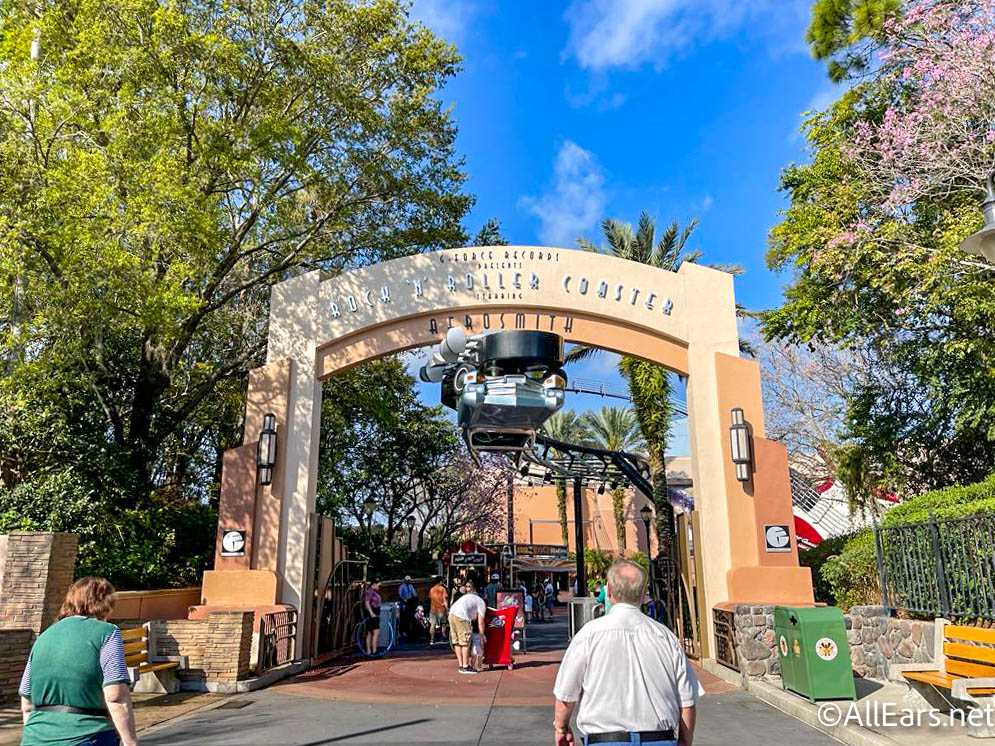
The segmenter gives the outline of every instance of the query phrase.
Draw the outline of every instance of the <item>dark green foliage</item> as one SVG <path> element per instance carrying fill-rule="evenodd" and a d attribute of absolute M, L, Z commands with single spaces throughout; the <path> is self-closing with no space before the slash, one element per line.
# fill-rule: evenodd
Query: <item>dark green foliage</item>
<path fill-rule="evenodd" d="M 811 568 L 816 601 L 833 605 L 837 605 L 837 600 L 830 585 L 822 572 L 825 563 L 833 557 L 840 554 L 852 534 L 825 539 L 814 547 L 807 549 L 800 549 L 798 553 L 800 566 Z"/>
<path fill-rule="evenodd" d="M 213 560 L 217 514 L 209 505 L 163 491 L 135 507 L 121 508 L 116 495 L 96 492 L 70 470 L 62 470 L 35 482 L 24 482 L 13 489 L 0 494 L 0 533 L 12 531 L 65 531 L 80 534 L 76 576 L 97 575 L 106 577 L 121 590 L 198 585 L 204 570 L 209 569 Z"/>
<path fill-rule="evenodd" d="M 585 548 L 584 555 L 588 587 L 592 590 L 597 583 L 604 584 L 606 580 L 608 570 L 616 559 L 616 555 L 608 551 L 589 548 Z"/>
<path fill-rule="evenodd" d="M 828 558 L 821 567 L 819 584 L 828 589 L 828 593 L 845 612 L 855 605 L 872 605 L 881 603 L 881 592 L 876 561 L 876 554 L 873 533 L 868 529 L 855 534 L 847 540 L 839 553 Z"/>
<path fill-rule="evenodd" d="M 950 487 L 926 493 L 904 501 L 890 510 L 881 524 L 887 526 L 921 522 L 927 520 L 931 510 L 935 518 L 953 518 L 982 513 L 995 513 L 995 474 L 975 484 Z"/>
<path fill-rule="evenodd" d="M 385 541 L 383 532 L 372 533 L 361 527 L 346 527 L 339 530 L 339 537 L 348 548 L 353 558 L 365 558 L 369 560 L 369 578 L 385 580 L 401 578 L 407 574 L 413 577 L 425 577 L 437 573 L 437 564 L 432 558 L 432 551 L 425 548 L 410 553 L 405 546 Z"/>
<path fill-rule="evenodd" d="M 830 77 L 837 82 L 866 71 L 870 64 L 875 40 L 880 35 L 886 20 L 900 11 L 902 0 L 816 0 L 812 6 L 810 24 L 806 32 L 806 39 L 816 60 L 828 60 L 828 69 Z"/>
<path fill-rule="evenodd" d="M 500 227 L 500 220 L 496 218 L 490 218 L 486 222 L 479 230 L 473 239 L 471 245 L 476 246 L 491 246 L 508 245 L 508 241 L 501 232 Z"/>
<path fill-rule="evenodd" d="M 841 547 L 838 539 L 826 540 L 814 550 L 798 554 L 803 565 L 812 567 L 818 600 L 832 600 L 845 609 L 852 605 L 881 603 L 881 593 L 872 531 L 868 529 L 843 539 Z M 921 523 L 927 521 L 931 511 L 936 519 L 995 513 L 995 474 L 978 483 L 941 489 L 909 498 L 887 512 L 882 522 L 882 527 Z M 932 551 L 926 550 L 922 556 L 930 556 Z M 932 572 L 932 568 L 925 568 L 926 573 Z"/>

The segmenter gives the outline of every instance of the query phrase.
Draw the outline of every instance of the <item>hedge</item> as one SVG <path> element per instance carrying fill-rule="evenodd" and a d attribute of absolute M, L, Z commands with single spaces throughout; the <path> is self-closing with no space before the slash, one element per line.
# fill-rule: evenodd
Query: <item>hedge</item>
<path fill-rule="evenodd" d="M 878 604 L 881 599 L 873 535 L 869 528 L 848 537 L 839 553 L 828 557 L 823 554 L 823 562 L 817 567 L 813 559 L 813 571 L 817 594 L 821 593 L 825 597 L 818 599 L 835 603 L 845 610 L 855 605 Z M 995 473 L 981 482 L 969 485 L 948 487 L 906 499 L 888 511 L 882 521 L 882 526 L 890 526 L 926 522 L 931 510 L 935 518 L 952 518 L 985 513 L 995 513 Z"/>

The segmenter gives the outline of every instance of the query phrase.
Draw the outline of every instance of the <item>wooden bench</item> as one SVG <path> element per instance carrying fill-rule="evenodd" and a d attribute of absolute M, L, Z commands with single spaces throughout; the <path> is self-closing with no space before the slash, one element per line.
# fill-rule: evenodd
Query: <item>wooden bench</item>
<path fill-rule="evenodd" d="M 180 690 L 180 683 L 175 673 L 179 669 L 188 667 L 186 656 L 170 657 L 158 657 L 154 655 L 155 647 L 154 631 L 151 622 L 139 627 L 121 630 L 124 645 L 125 661 L 131 678 L 134 691 L 140 693 L 174 693 Z"/>
<path fill-rule="evenodd" d="M 995 629 L 955 625 L 944 619 L 936 619 L 934 631 L 934 663 L 891 664 L 888 677 L 893 680 L 904 679 L 919 702 L 942 711 L 953 709 L 995 708 Z M 977 737 L 994 737 L 995 729 L 983 723 L 976 728 L 968 727 L 969 735 Z"/>

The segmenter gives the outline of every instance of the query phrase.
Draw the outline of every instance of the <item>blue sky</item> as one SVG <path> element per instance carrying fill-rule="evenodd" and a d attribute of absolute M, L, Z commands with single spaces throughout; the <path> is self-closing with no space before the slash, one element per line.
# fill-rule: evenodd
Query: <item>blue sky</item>
<path fill-rule="evenodd" d="M 478 199 L 467 226 L 472 234 L 489 217 L 498 217 L 510 243 L 574 246 L 577 235 L 598 239 L 598 222 L 607 215 L 634 223 L 644 208 L 654 216 L 660 229 L 673 220 L 701 219 L 691 243 L 704 252 L 706 261 L 739 263 L 747 270 L 736 281 L 737 300 L 752 309 L 776 306 L 784 279 L 767 271 L 764 260 L 766 235 L 785 203 L 777 188 L 780 170 L 789 163 L 806 159 L 798 131 L 803 111 L 827 106 L 835 97 L 822 63 L 812 60 L 803 40 L 811 0 L 576 0 L 562 3 L 483 0 L 414 0 L 413 15 L 462 51 L 465 69 L 441 94 L 452 105 L 459 128 L 458 148 L 467 161 L 468 189 Z M 619 382 L 611 355 L 605 354 L 571 372 L 573 376 Z M 572 396 L 567 405 L 579 409 L 600 407 L 600 397 Z M 687 453 L 686 435 L 678 427 L 672 451 Z M 429 404 L 437 401 L 437 393 L 422 392 Z"/>

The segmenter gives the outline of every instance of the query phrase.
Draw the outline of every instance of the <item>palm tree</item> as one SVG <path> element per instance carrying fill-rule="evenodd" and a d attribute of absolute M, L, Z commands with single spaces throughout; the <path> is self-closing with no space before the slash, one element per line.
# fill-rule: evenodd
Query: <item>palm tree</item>
<path fill-rule="evenodd" d="M 639 453 L 644 451 L 645 443 L 633 408 L 604 406 L 597 412 L 589 411 L 584 414 L 582 419 L 596 445 L 607 450 Z M 625 487 L 616 487 L 611 491 L 613 513 L 616 527 L 618 551 L 622 555 L 626 547 L 625 514 Z"/>
<path fill-rule="evenodd" d="M 667 370 L 657 365 L 624 355 L 619 362 L 619 372 L 627 379 L 637 421 L 645 441 L 651 469 L 658 541 L 661 548 L 670 544 L 674 533 L 674 513 L 667 490 L 665 455 L 670 433 L 672 407 L 670 403 L 671 381 Z M 604 253 L 669 271 L 676 272 L 684 262 L 697 262 L 701 257 L 701 251 L 686 251 L 687 242 L 699 220 L 693 218 L 682 230 L 676 221 L 672 222 L 657 241 L 654 221 L 645 210 L 640 216 L 637 229 L 634 233 L 631 225 L 608 217 L 600 224 L 607 243 L 600 247 L 585 239 L 578 239 L 578 245 L 585 250 Z M 577 362 L 598 353 L 597 348 L 577 346 L 568 353 L 566 362 Z M 742 271 L 740 267 L 729 265 L 709 265 L 737 275 Z"/>
<path fill-rule="evenodd" d="M 589 439 L 587 430 L 580 416 L 572 410 L 561 410 L 547 419 L 540 429 L 543 434 L 554 440 L 576 444 L 585 444 Z M 568 544 L 569 534 L 568 530 L 566 501 L 567 497 L 566 484 L 561 481 L 557 483 L 557 492 L 558 514 L 561 530 L 561 535 L 564 545 Z M 558 457 L 563 455 L 556 451 Z"/>

